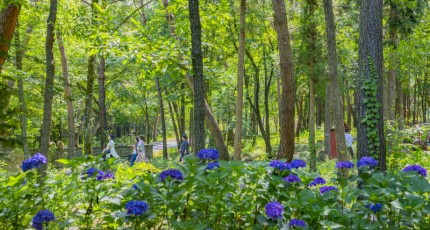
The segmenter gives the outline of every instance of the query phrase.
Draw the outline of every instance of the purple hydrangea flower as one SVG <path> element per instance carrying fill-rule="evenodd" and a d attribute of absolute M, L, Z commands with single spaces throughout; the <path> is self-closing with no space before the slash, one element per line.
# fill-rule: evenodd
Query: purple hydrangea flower
<path fill-rule="evenodd" d="M 338 168 L 343 169 L 341 168 L 345 169 L 349 169 L 354 167 L 354 164 L 352 162 L 346 161 L 340 161 L 339 163 L 338 161 L 335 167 Z"/>
<path fill-rule="evenodd" d="M 162 171 L 159 176 L 162 182 L 163 181 L 165 181 L 169 176 L 171 179 L 175 179 L 181 181 L 184 179 L 182 174 L 179 170 L 175 169 L 169 169 Z"/>
<path fill-rule="evenodd" d="M 291 169 L 291 165 L 290 164 L 286 162 L 282 162 L 278 160 L 274 160 L 270 162 L 269 166 L 275 169 L 278 169 L 282 171 L 285 170 L 289 170 Z"/>
<path fill-rule="evenodd" d="M 357 167 L 359 168 L 368 166 L 369 167 L 374 167 L 378 165 L 378 160 L 373 159 L 375 158 L 369 157 L 362 157 L 357 163 Z"/>
<path fill-rule="evenodd" d="M 283 211 L 284 213 L 284 208 L 282 204 L 276 201 L 272 202 L 271 202 L 267 204 L 266 203 L 265 210 L 266 208 L 266 213 L 268 217 L 269 218 L 273 220 L 278 219 L 282 219 Z"/>
<path fill-rule="evenodd" d="M 283 178 L 283 181 L 291 183 L 300 183 L 301 181 L 301 180 L 297 175 L 291 174 L 293 175 L 290 175 L 286 177 Z"/>
<path fill-rule="evenodd" d="M 326 182 L 324 178 L 320 177 L 317 177 L 307 186 L 311 187 L 315 186 L 319 184 L 325 184 Z"/>
<path fill-rule="evenodd" d="M 132 200 L 127 203 L 125 207 L 127 211 L 128 214 L 132 215 L 137 216 L 141 215 L 146 212 L 149 208 L 148 204 L 146 202 L 139 200 Z"/>
<path fill-rule="evenodd" d="M 332 190 L 336 190 L 337 192 L 337 188 L 333 186 L 324 186 L 320 188 L 320 193 L 323 194 L 327 192 Z"/>
<path fill-rule="evenodd" d="M 219 159 L 219 153 L 216 149 L 208 148 L 207 149 L 203 149 L 198 152 L 196 156 L 202 160 L 215 160 Z"/>
<path fill-rule="evenodd" d="M 214 169 L 214 168 L 218 167 L 219 168 L 220 167 L 218 162 L 217 161 L 215 162 L 209 162 L 206 168 L 208 170 Z"/>
<path fill-rule="evenodd" d="M 416 172 L 424 177 L 426 177 L 427 173 L 427 170 L 421 166 L 417 164 L 413 165 L 411 165 L 406 167 L 402 170 L 403 172 L 416 171 Z"/>
<path fill-rule="evenodd" d="M 306 166 L 306 162 L 300 159 L 297 159 L 293 160 L 290 164 L 292 169 L 293 168 L 297 169 L 300 168 L 305 168 Z"/>
<path fill-rule="evenodd" d="M 98 172 L 98 170 L 94 168 L 91 168 L 87 170 L 86 174 L 90 177 L 94 175 Z"/>
<path fill-rule="evenodd" d="M 24 172 L 30 170 L 34 168 L 38 168 L 43 164 L 47 164 L 47 159 L 43 154 L 37 153 L 31 157 L 30 158 L 23 161 L 21 167 Z"/>
<path fill-rule="evenodd" d="M 376 203 L 372 205 L 370 204 L 366 204 L 365 206 L 375 213 L 379 212 L 382 208 L 382 204 L 380 203 Z"/>
<path fill-rule="evenodd" d="M 42 230 L 43 228 L 43 223 L 47 223 L 55 220 L 55 216 L 54 215 L 51 211 L 47 210 L 41 210 L 33 217 L 32 222 L 32 226 L 37 230 Z"/>
<path fill-rule="evenodd" d="M 100 181 L 101 180 L 111 179 L 112 178 L 113 180 L 114 176 L 113 173 L 109 170 L 108 170 L 105 172 L 101 170 L 99 171 L 98 172 L 96 179 Z"/>
<path fill-rule="evenodd" d="M 289 226 L 292 227 L 305 227 L 306 225 L 306 224 L 303 220 L 297 219 L 293 219 L 289 222 Z"/>

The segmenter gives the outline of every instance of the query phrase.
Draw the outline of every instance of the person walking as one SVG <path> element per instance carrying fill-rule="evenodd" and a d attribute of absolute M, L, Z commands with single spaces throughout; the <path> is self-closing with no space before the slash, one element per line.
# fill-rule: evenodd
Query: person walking
<path fill-rule="evenodd" d="M 130 167 L 133 166 L 134 162 L 135 162 L 138 155 L 137 148 L 139 142 L 139 138 L 137 137 L 136 137 L 136 142 L 133 146 L 132 144 L 133 150 L 133 151 L 130 162 Z"/>
<path fill-rule="evenodd" d="M 350 131 L 349 129 L 345 129 L 345 135 L 346 145 L 349 152 L 351 156 L 351 159 L 353 159 L 353 154 L 354 156 L 353 149 L 353 138 L 351 134 L 349 133 Z"/>
<path fill-rule="evenodd" d="M 189 146 L 188 139 L 186 134 L 183 134 L 182 137 L 182 142 L 180 148 L 180 150 L 178 150 L 180 153 L 180 157 L 179 162 L 182 162 L 183 157 L 188 154 L 189 154 Z"/>
<path fill-rule="evenodd" d="M 143 136 L 139 136 L 137 147 L 137 158 L 136 162 L 140 162 L 143 161 L 148 163 L 149 161 L 145 154 L 144 145 L 144 140 Z"/>
<path fill-rule="evenodd" d="M 119 155 L 116 153 L 115 148 L 114 138 L 113 134 L 109 134 L 108 138 L 109 140 L 109 141 L 106 148 L 102 151 L 107 154 L 105 155 L 108 157 L 112 157 L 112 156 L 118 159 L 119 159 Z"/>

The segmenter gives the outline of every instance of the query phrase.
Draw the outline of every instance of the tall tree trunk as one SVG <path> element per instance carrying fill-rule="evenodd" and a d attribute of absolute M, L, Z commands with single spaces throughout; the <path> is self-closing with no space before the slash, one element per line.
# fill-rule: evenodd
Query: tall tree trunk
<path fill-rule="evenodd" d="M 348 127 L 352 127 L 352 116 L 353 112 L 352 109 L 351 96 L 348 89 L 346 93 L 347 101 L 347 123 Z"/>
<path fill-rule="evenodd" d="M 159 99 L 160 115 L 161 122 L 162 128 L 162 132 L 163 150 L 163 157 L 164 159 L 168 159 L 167 145 L 167 141 L 166 126 L 165 122 L 164 105 L 161 90 L 159 79 L 160 78 L 156 77 L 156 85 Z"/>
<path fill-rule="evenodd" d="M 390 53 L 389 62 L 389 66 L 386 91 L 384 93 L 386 96 L 386 103 L 384 103 L 384 107 L 385 115 L 384 120 L 389 120 L 391 121 L 395 119 L 395 105 L 394 107 L 396 92 L 396 84 L 397 68 L 399 63 L 398 54 L 397 48 L 399 43 L 398 38 L 398 31 L 397 26 L 389 26 L 389 30 L 390 44 L 392 49 Z M 390 4 L 390 16 L 389 20 L 395 22 L 393 21 L 399 20 L 397 16 L 397 8 L 396 4 Z"/>
<path fill-rule="evenodd" d="M 284 0 L 272 0 L 274 12 L 274 23 L 277 33 L 281 75 L 281 102 L 279 110 L 280 116 L 280 143 L 277 158 L 286 158 L 289 162 L 293 159 L 294 149 L 294 126 L 294 109 L 295 91 L 294 70 L 291 50 L 290 45 L 288 25 Z"/>
<path fill-rule="evenodd" d="M 177 144 L 177 147 L 179 150 L 180 146 L 180 136 L 178 128 L 176 124 L 175 116 L 172 106 L 172 102 L 168 101 L 167 104 L 168 102 L 168 107 L 172 122 L 175 136 Z"/>
<path fill-rule="evenodd" d="M 203 56 L 201 44 L 201 27 L 199 11 L 199 0 L 189 0 L 189 14 L 191 34 L 192 45 L 191 56 L 193 69 L 194 87 L 194 106 L 194 126 L 193 124 L 194 132 L 194 148 L 193 148 L 196 153 L 205 147 L 205 125 L 204 121 L 205 117 L 205 84 L 203 76 Z"/>
<path fill-rule="evenodd" d="M 336 35 L 336 29 L 333 11 L 332 0 L 323 0 L 324 7 L 326 26 L 327 41 L 329 70 L 330 88 L 332 98 L 330 103 L 332 107 L 331 109 L 333 122 L 335 130 L 336 138 L 336 149 L 338 152 L 339 160 L 344 161 L 348 159 L 344 130 L 344 126 L 343 109 L 342 101 L 340 100 L 341 96 L 338 83 L 337 60 Z"/>
<path fill-rule="evenodd" d="M 41 132 L 41 153 L 47 155 L 49 151 L 50 138 L 52 119 L 52 104 L 54 93 L 54 89 L 55 67 L 53 49 L 55 24 L 57 15 L 57 0 L 50 0 L 50 10 L 49 15 L 47 21 L 47 30 L 45 47 L 46 55 L 46 76 L 44 92 L 44 99 L 43 120 Z M 43 164 L 39 171 L 42 173 L 43 178 L 46 174 L 47 165 Z"/>
<path fill-rule="evenodd" d="M 240 0 L 240 22 L 239 39 L 238 62 L 238 70 L 237 87 L 236 110 L 236 122 L 234 142 L 234 160 L 241 160 L 242 138 L 242 121 L 243 99 L 243 84 L 244 72 L 245 64 L 244 66 L 245 46 L 245 31 L 246 23 L 245 25 L 246 7 L 246 0 Z"/>
<path fill-rule="evenodd" d="M 370 155 L 379 159 L 379 167 L 384 172 L 386 168 L 386 156 L 384 132 L 384 126 L 381 106 L 372 105 L 372 110 L 377 110 L 376 114 L 380 116 L 376 118 L 372 118 L 371 125 L 375 127 L 369 127 L 367 123 L 361 122 L 366 118 L 366 114 L 372 113 L 367 106 L 371 105 L 366 102 L 373 97 L 376 103 L 383 104 L 382 97 L 383 97 L 382 86 L 383 79 L 382 77 L 383 59 L 382 34 L 383 0 L 363 0 L 361 4 L 360 23 L 359 56 L 358 100 L 357 108 L 358 118 L 358 157 Z M 377 85 L 376 96 L 371 96 L 365 94 L 364 81 L 370 81 Z M 376 136 L 368 132 L 372 131 L 377 131 Z"/>
<path fill-rule="evenodd" d="M 333 125 L 333 120 L 332 116 L 333 114 L 331 110 L 332 110 L 332 104 L 331 106 L 332 100 L 333 102 L 329 83 L 326 83 L 325 102 L 325 107 L 324 112 L 325 110 L 324 129 L 324 149 L 328 157 L 331 153 L 330 136 L 330 131 Z"/>
<path fill-rule="evenodd" d="M 5 61 L 7 57 L 8 51 L 10 47 L 10 43 L 11 41 L 16 27 L 21 6 L 19 5 L 10 4 L 4 8 L 0 11 L 0 75 Z"/>
<path fill-rule="evenodd" d="M 100 133 L 101 137 L 100 144 L 102 149 L 106 146 L 107 142 L 107 133 L 105 133 L 107 128 L 107 111 L 106 106 L 105 85 L 105 81 L 106 77 L 105 75 L 106 67 L 106 63 L 104 55 L 101 55 L 100 60 L 98 72 L 98 99 L 99 113 Z"/>
<path fill-rule="evenodd" d="M 87 83 L 85 93 L 85 97 L 84 120 L 84 127 L 83 131 L 84 133 L 83 138 L 84 136 L 84 143 L 83 154 L 86 155 L 91 155 L 92 153 L 92 142 L 91 123 L 92 111 L 93 91 L 95 74 L 94 70 L 95 62 L 95 55 L 91 55 L 88 59 L 87 70 Z"/>
<path fill-rule="evenodd" d="M 59 33 L 57 37 L 57 40 L 60 53 L 61 62 L 64 85 L 65 99 L 67 107 L 68 134 L 68 153 L 70 157 L 74 156 L 75 144 L 75 131 L 74 114 L 74 110 L 71 90 L 71 86 L 69 78 L 68 65 L 67 58 L 61 33 Z"/>
<path fill-rule="evenodd" d="M 158 125 L 159 117 L 160 119 L 159 115 L 159 111 L 157 111 L 157 114 L 154 121 L 152 136 L 153 141 L 156 142 L 157 140 L 158 132 L 157 134 L 158 128 L 157 130 Z"/>

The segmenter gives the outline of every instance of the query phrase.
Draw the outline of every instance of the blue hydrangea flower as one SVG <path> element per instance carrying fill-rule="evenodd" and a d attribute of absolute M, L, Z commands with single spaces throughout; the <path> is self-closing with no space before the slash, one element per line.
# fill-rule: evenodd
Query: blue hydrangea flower
<path fill-rule="evenodd" d="M 417 164 L 413 165 L 411 165 L 406 167 L 402 170 L 403 172 L 416 171 L 416 172 L 424 177 L 426 177 L 427 173 L 427 170 L 421 166 Z"/>
<path fill-rule="evenodd" d="M 55 220 L 55 216 L 54 215 L 51 211 L 47 210 L 41 210 L 33 217 L 32 222 L 32 226 L 37 230 L 42 230 L 43 228 L 43 223 L 47 223 Z"/>
<path fill-rule="evenodd" d="M 47 159 L 43 154 L 37 153 L 31 157 L 30 158 L 23 161 L 21 167 L 24 172 L 30 170 L 34 168 L 38 168 L 43 164 L 47 164 Z"/>
<path fill-rule="evenodd" d="M 99 171 L 98 172 L 96 179 L 100 181 L 101 180 L 111 179 L 112 178 L 113 180 L 114 176 L 113 173 L 109 170 L 108 170 L 105 172 L 101 170 Z"/>
<path fill-rule="evenodd" d="M 290 163 L 291 167 L 292 168 L 296 169 L 301 168 L 305 168 L 306 166 L 306 162 L 300 159 L 296 159 L 294 160 Z"/>
<path fill-rule="evenodd" d="M 382 208 L 382 204 L 380 203 L 376 203 L 372 205 L 370 204 L 366 204 L 365 206 L 375 213 L 379 212 Z"/>
<path fill-rule="evenodd" d="M 300 183 L 301 181 L 301 180 L 297 175 L 291 174 L 293 175 L 290 175 L 286 177 L 283 178 L 283 181 L 290 183 Z"/>
<path fill-rule="evenodd" d="M 159 179 L 160 177 L 161 181 L 165 181 L 169 176 L 171 179 L 175 179 L 181 181 L 184 179 L 182 174 L 179 170 L 175 169 L 168 169 L 163 171 L 162 171 L 159 176 Z"/>
<path fill-rule="evenodd" d="M 339 169 L 349 169 L 354 167 L 354 164 L 352 162 L 346 161 L 340 161 L 339 163 L 338 161 L 335 167 Z"/>
<path fill-rule="evenodd" d="M 270 162 L 269 166 L 275 169 L 278 169 L 282 171 L 283 170 L 289 170 L 291 169 L 291 165 L 290 164 L 286 162 L 282 162 L 278 160 L 274 160 Z"/>
<path fill-rule="evenodd" d="M 357 162 L 357 166 L 358 168 L 365 167 L 374 167 L 378 165 L 378 160 L 373 159 L 375 158 L 369 157 L 363 157 Z"/>
<path fill-rule="evenodd" d="M 146 202 L 139 200 L 132 200 L 127 203 L 125 207 L 127 211 L 127 214 L 137 216 L 141 215 L 146 212 L 149 208 L 148 204 Z"/>
<path fill-rule="evenodd" d="M 324 186 L 320 188 L 320 193 L 323 194 L 329 191 L 335 190 L 337 191 L 338 189 L 336 187 L 332 186 Z"/>
<path fill-rule="evenodd" d="M 266 203 L 265 210 L 266 208 L 266 213 L 268 217 L 269 218 L 273 220 L 280 219 L 282 219 L 283 211 L 284 213 L 284 208 L 282 204 L 276 201 L 272 202 L 271 202 L 267 204 Z"/>
<path fill-rule="evenodd" d="M 87 170 L 86 174 L 90 177 L 94 175 L 98 172 L 98 170 L 94 168 L 91 168 Z"/>
<path fill-rule="evenodd" d="M 196 156 L 202 160 L 218 160 L 219 158 L 219 153 L 216 149 L 208 148 L 207 149 L 203 149 L 198 152 Z"/>
<path fill-rule="evenodd" d="M 218 167 L 219 168 L 220 167 L 218 162 L 217 161 L 215 162 L 209 162 L 206 168 L 208 170 L 210 170 Z"/>
<path fill-rule="evenodd" d="M 320 177 L 317 177 L 307 186 L 311 187 L 315 186 L 319 184 L 325 184 L 326 182 L 324 178 Z"/>
<path fill-rule="evenodd" d="M 306 227 L 306 223 L 302 220 L 298 219 L 293 219 L 289 222 L 289 226 L 292 227 Z"/>

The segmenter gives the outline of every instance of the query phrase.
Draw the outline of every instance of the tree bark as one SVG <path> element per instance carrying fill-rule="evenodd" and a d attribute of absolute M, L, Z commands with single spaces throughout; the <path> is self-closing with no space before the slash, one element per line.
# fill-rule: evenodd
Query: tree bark
<path fill-rule="evenodd" d="M 280 115 L 280 143 L 277 158 L 286 158 L 289 162 L 293 159 L 294 151 L 294 109 L 295 91 L 294 70 L 290 45 L 288 25 L 284 0 L 272 0 L 274 12 L 274 23 L 277 34 L 281 74 L 281 99 L 279 111 Z"/>
<path fill-rule="evenodd" d="M 199 0 L 189 0 L 189 14 L 191 34 L 192 45 L 191 56 L 193 69 L 194 87 L 194 106 L 194 126 L 193 124 L 194 131 L 194 137 L 193 135 L 194 143 L 194 148 L 193 148 L 196 153 L 205 147 L 205 125 L 204 121 L 205 117 L 205 85 L 203 71 L 203 54 L 201 44 L 201 27 L 199 11 Z"/>
<path fill-rule="evenodd" d="M 331 112 L 332 108 L 331 104 L 332 102 L 332 97 L 330 87 L 330 85 L 327 81 L 326 85 L 325 102 L 324 129 L 324 149 L 328 157 L 331 153 L 330 136 L 330 130 L 333 125 L 333 119 L 332 117 L 333 113 Z"/>
<path fill-rule="evenodd" d="M 337 60 L 336 35 L 336 28 L 335 24 L 333 11 L 332 0 L 323 0 L 324 7 L 326 26 L 327 41 L 329 70 L 330 88 L 332 98 L 330 104 L 331 104 L 331 108 L 333 123 L 335 129 L 336 143 L 336 150 L 338 151 L 339 161 L 346 161 L 348 158 L 345 139 L 344 128 L 343 107 L 338 83 Z"/>
<path fill-rule="evenodd" d="M 107 133 L 105 133 L 107 129 L 107 114 L 106 103 L 105 82 L 106 77 L 105 75 L 106 67 L 106 63 L 104 55 L 101 55 L 100 60 L 98 72 L 98 99 L 99 113 L 100 133 L 101 137 L 100 144 L 102 149 L 106 146 L 107 142 Z"/>
<path fill-rule="evenodd" d="M 164 105 L 161 90 L 159 79 L 160 78 L 156 77 L 156 86 L 158 94 L 159 100 L 160 111 L 160 115 L 162 130 L 163 151 L 163 157 L 164 159 L 168 159 L 167 145 L 167 141 L 166 126 L 165 122 Z"/>
<path fill-rule="evenodd" d="M 9 5 L 0 11 L 0 75 L 5 61 L 7 57 L 8 51 L 10 47 L 10 43 L 12 39 L 17 23 L 21 7 L 20 5 L 9 4 Z"/>
<path fill-rule="evenodd" d="M 245 66 L 244 62 L 245 52 L 245 31 L 246 23 L 245 25 L 246 9 L 246 0 L 240 0 L 240 22 L 239 39 L 238 62 L 237 90 L 236 107 L 236 122 L 234 144 L 234 160 L 241 160 L 242 138 L 242 121 L 243 99 L 243 86 L 244 70 Z"/>
<path fill-rule="evenodd" d="M 382 73 L 383 63 L 382 28 L 383 4 L 383 0 L 363 0 L 361 4 L 360 23 L 359 54 L 359 65 L 358 92 L 358 102 L 357 106 L 358 120 L 358 156 L 361 157 L 371 155 L 379 160 L 379 167 L 384 172 L 386 168 L 384 126 L 382 112 L 382 106 L 377 107 L 377 113 L 381 115 L 377 119 L 376 127 L 371 128 L 377 131 L 376 137 L 372 138 L 368 137 L 369 128 L 363 120 L 369 112 L 365 102 L 369 97 L 365 92 L 363 86 L 365 80 L 377 82 L 376 102 L 382 104 L 383 100 L 382 84 L 383 80 Z"/>
<path fill-rule="evenodd" d="M 95 62 L 95 55 L 91 55 L 88 59 L 87 70 L 87 83 L 85 93 L 85 97 L 84 120 L 84 131 L 83 129 L 84 135 L 84 143 L 83 154 L 86 155 L 91 155 L 92 153 L 92 144 L 91 123 L 92 111 L 93 91 L 95 74 L 94 70 Z"/>
<path fill-rule="evenodd" d="M 64 87 L 65 99 L 67 107 L 68 134 L 68 152 L 69 156 L 74 156 L 75 144 L 75 131 L 74 114 L 74 110 L 71 90 L 71 86 L 69 78 L 68 65 L 67 58 L 61 33 L 59 33 L 57 37 L 58 47 L 59 47 L 63 79 L 64 83 Z"/>
<path fill-rule="evenodd" d="M 57 0 L 50 0 L 50 10 L 49 15 L 47 21 L 47 30 L 45 47 L 46 55 L 46 76 L 44 92 L 44 99 L 43 120 L 41 132 L 41 153 L 47 155 L 49 151 L 50 138 L 52 119 L 52 104 L 54 93 L 54 89 L 55 67 L 53 49 L 55 24 L 57 15 Z M 47 165 L 43 164 L 39 171 L 42 173 L 42 179 L 46 174 Z"/>
<path fill-rule="evenodd" d="M 179 150 L 180 146 L 180 136 L 177 124 L 176 123 L 175 116 L 172 106 L 172 102 L 168 101 L 167 104 L 168 102 L 168 107 L 172 122 L 175 136 L 177 144 L 177 147 Z"/>

